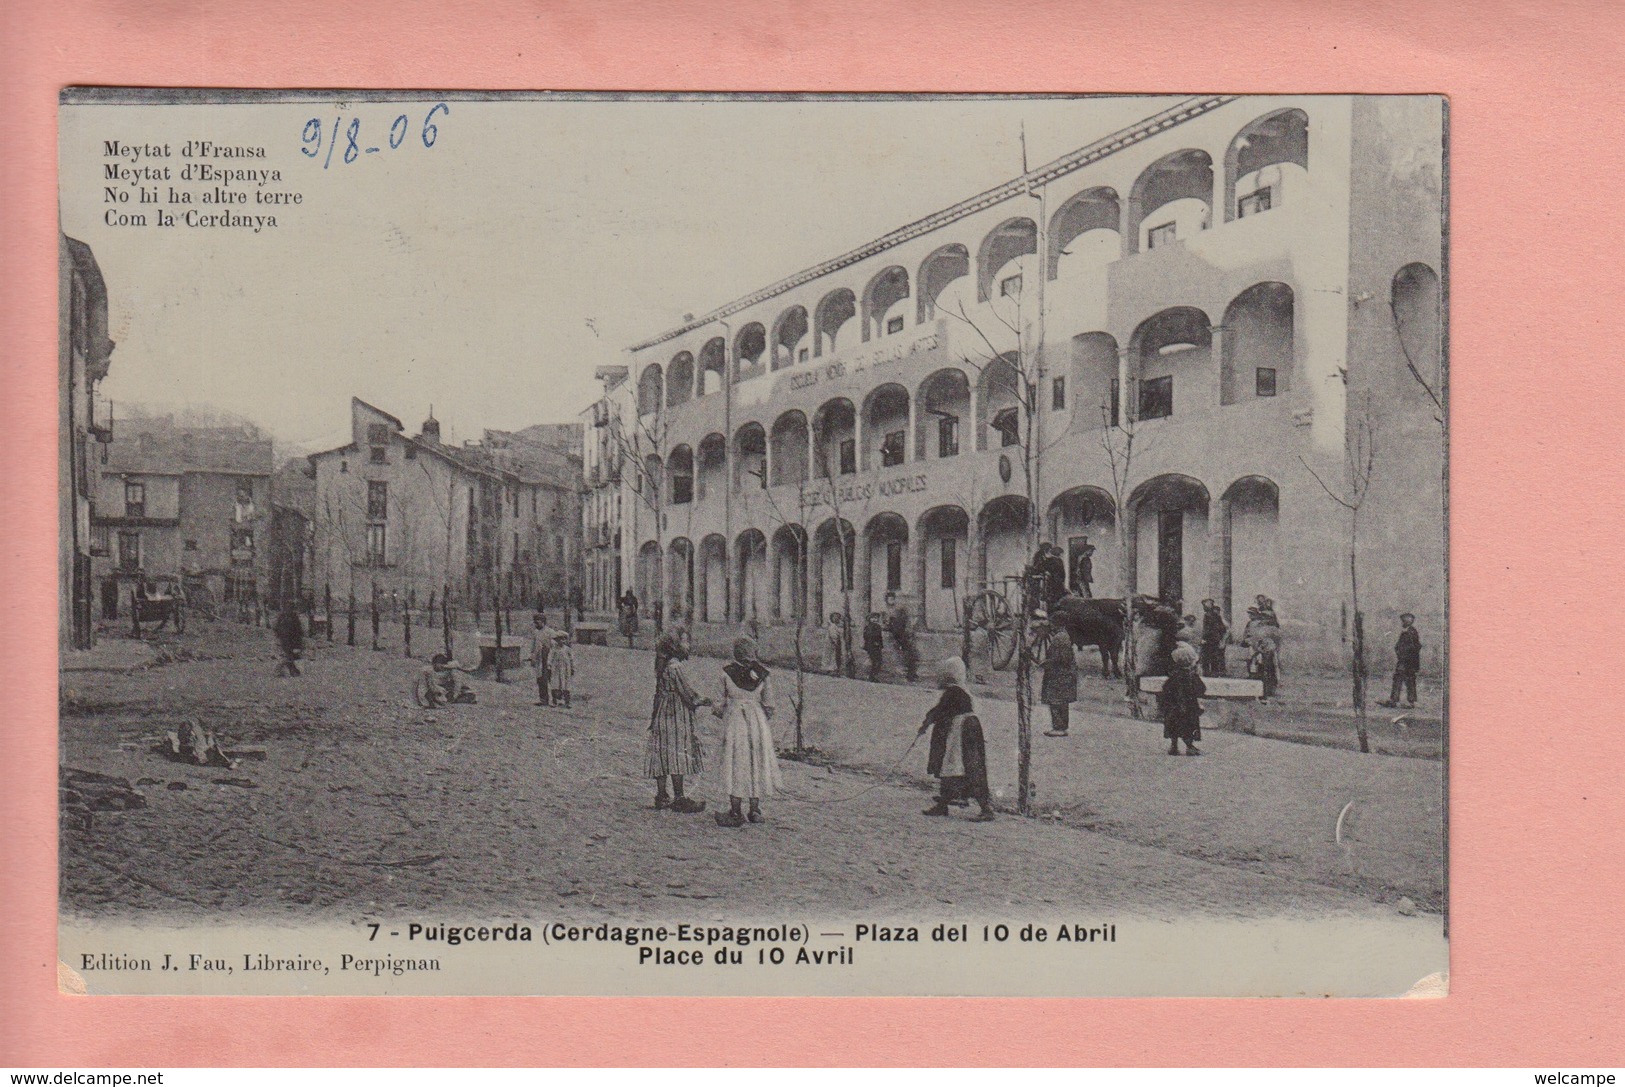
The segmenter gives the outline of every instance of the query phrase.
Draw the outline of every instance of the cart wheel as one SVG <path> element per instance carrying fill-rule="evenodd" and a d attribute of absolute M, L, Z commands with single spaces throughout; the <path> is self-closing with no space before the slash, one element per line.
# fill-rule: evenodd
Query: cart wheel
<path fill-rule="evenodd" d="M 1009 604 L 1001 594 L 993 591 L 984 591 L 973 596 L 966 605 L 965 622 L 972 632 L 981 634 L 983 648 L 990 666 L 994 670 L 1003 670 L 1010 665 L 1015 649 L 1015 623 Z"/>

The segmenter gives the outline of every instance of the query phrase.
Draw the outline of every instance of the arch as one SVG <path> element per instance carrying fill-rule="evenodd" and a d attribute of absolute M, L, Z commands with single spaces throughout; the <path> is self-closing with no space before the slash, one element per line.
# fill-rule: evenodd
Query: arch
<path fill-rule="evenodd" d="M 694 394 L 694 359 L 691 353 L 684 351 L 674 356 L 667 367 L 666 387 L 666 403 L 668 407 L 674 407 L 691 399 Z"/>
<path fill-rule="evenodd" d="M 856 442 L 856 410 L 851 400 L 840 396 L 826 402 L 815 412 L 812 422 L 814 446 L 814 476 L 820 478 L 853 474 L 859 469 Z"/>
<path fill-rule="evenodd" d="M 992 229 L 984 238 L 979 248 L 977 263 L 977 300 L 982 303 L 989 300 L 994 277 L 1009 262 L 1025 255 L 1035 254 L 1037 250 L 1037 225 L 1027 217 L 1016 217 L 1007 220 Z"/>
<path fill-rule="evenodd" d="M 640 415 L 656 414 L 662 406 L 664 388 L 662 370 L 660 364 L 652 363 L 645 367 L 639 378 L 637 397 L 638 411 Z"/>
<path fill-rule="evenodd" d="M 696 395 L 703 396 L 722 391 L 725 379 L 725 363 L 726 347 L 724 339 L 719 336 L 711 339 L 703 346 L 699 355 L 699 384 Z"/>
<path fill-rule="evenodd" d="M 663 565 L 661 549 L 657 541 L 650 540 L 641 545 L 638 552 L 636 571 L 636 594 L 646 614 L 651 610 L 654 600 L 663 600 Z"/>
<path fill-rule="evenodd" d="M 898 513 L 884 511 L 871 516 L 863 531 L 863 543 L 859 558 L 859 585 L 865 584 L 864 572 L 870 591 L 868 607 L 872 610 L 878 607 L 886 594 L 895 593 L 901 597 L 910 595 L 911 572 L 908 558 L 910 534 L 908 522 Z"/>
<path fill-rule="evenodd" d="M 710 533 L 702 539 L 700 545 L 700 557 L 696 574 L 698 583 L 697 589 L 696 608 L 702 622 L 724 622 L 728 614 L 727 599 L 727 547 L 725 537 L 718 533 Z"/>
<path fill-rule="evenodd" d="M 1169 153 L 1146 167 L 1133 184 L 1129 200 L 1126 244 L 1131 254 L 1142 250 L 1142 227 L 1155 212 L 1179 201 L 1201 201 L 1201 215 L 1177 215 L 1173 217 L 1178 238 L 1211 225 L 1211 205 L 1214 181 L 1211 157 L 1204 151 L 1197 149 L 1183 149 Z"/>
<path fill-rule="evenodd" d="M 1021 404 L 1021 378 L 1010 354 L 1002 355 L 983 367 L 978 376 L 976 412 L 977 416 L 976 449 L 982 449 L 1019 446 L 1024 432 Z"/>
<path fill-rule="evenodd" d="M 838 288 L 825 295 L 818 304 L 815 311 L 815 331 L 813 349 L 813 356 L 822 356 L 827 350 L 833 354 L 836 347 L 838 333 L 857 313 L 856 295 L 848 288 Z"/>
<path fill-rule="evenodd" d="M 808 540 L 806 531 L 798 524 L 784 524 L 775 531 L 771 541 L 772 571 L 772 614 L 774 619 L 799 621 L 805 617 L 808 597 Z"/>
<path fill-rule="evenodd" d="M 875 467 L 892 467 L 906 463 L 910 400 L 908 390 L 902 385 L 889 382 L 876 387 L 864 398 L 862 424 L 865 438 L 860 451 L 860 470 L 865 471 Z"/>
<path fill-rule="evenodd" d="M 771 481 L 773 485 L 802 483 L 807 481 L 809 464 L 809 430 L 806 415 L 797 409 L 782 413 L 775 421 L 770 434 L 771 462 Z"/>
<path fill-rule="evenodd" d="M 1008 494 L 995 497 L 985 504 L 978 514 L 978 535 L 980 542 L 980 554 L 977 560 L 978 580 L 992 587 L 999 587 L 1002 578 L 1020 577 L 1029 560 L 1029 523 L 1031 506 L 1024 495 Z"/>
<path fill-rule="evenodd" d="M 775 322 L 770 367 L 775 371 L 795 364 L 799 359 L 799 353 L 809 331 L 808 313 L 804 306 L 796 305 L 783 312 Z"/>
<path fill-rule="evenodd" d="M 665 587 L 666 591 L 666 622 L 670 624 L 684 621 L 693 616 L 695 605 L 695 558 L 693 544 L 687 537 L 676 537 L 668 544 Z"/>
<path fill-rule="evenodd" d="M 1309 163 L 1308 118 L 1304 110 L 1288 108 L 1266 114 L 1254 120 L 1240 130 L 1231 142 L 1226 152 L 1225 162 L 1224 221 L 1231 221 L 1241 214 L 1237 197 L 1239 186 L 1249 189 L 1240 197 L 1245 200 L 1267 189 L 1260 206 L 1255 202 L 1252 207 L 1260 211 L 1280 206 L 1283 194 L 1279 183 L 1266 185 L 1262 172 L 1273 166 L 1294 166 L 1301 171 L 1307 171 Z M 1261 183 L 1255 186 L 1241 184 L 1248 179 Z"/>
<path fill-rule="evenodd" d="M 941 459 L 958 455 L 970 424 L 971 412 L 970 380 L 963 370 L 951 366 L 934 372 L 921 381 L 917 391 L 918 417 L 915 451 L 915 459 Z"/>
<path fill-rule="evenodd" d="M 970 516 L 961 506 L 949 504 L 932 507 L 921 514 L 916 523 L 916 537 L 919 541 L 921 600 L 923 617 L 928 629 L 950 630 L 958 628 L 960 621 L 959 601 L 972 590 L 968 568 L 970 531 Z"/>
<path fill-rule="evenodd" d="M 918 304 L 917 323 L 924 323 L 935 315 L 937 302 L 943 291 L 952 282 L 970 274 L 970 261 L 968 247 L 956 243 L 942 246 L 927 256 L 921 263 L 918 274 Z"/>
<path fill-rule="evenodd" d="M 1400 364 L 1414 367 L 1442 400 L 1442 319 L 1440 286 L 1438 274 L 1428 264 L 1417 262 L 1403 266 L 1395 275 L 1391 285 L 1390 308 L 1401 351 Z M 1429 410 L 1437 410 L 1428 400 Z"/>
<path fill-rule="evenodd" d="M 733 459 L 735 466 L 734 489 L 738 491 L 750 487 L 766 487 L 767 440 L 765 431 L 761 424 L 756 422 L 747 422 L 736 430 L 733 446 Z"/>
<path fill-rule="evenodd" d="M 1209 491 L 1198 479 L 1172 472 L 1152 478 L 1135 489 L 1127 503 L 1133 521 L 1126 536 L 1132 553 L 1134 583 L 1130 591 L 1145 592 L 1147 588 L 1158 598 L 1183 605 L 1206 594 L 1211 570 L 1208 551 Z"/>
<path fill-rule="evenodd" d="M 1120 236 L 1122 224 L 1120 200 L 1115 190 L 1109 187 L 1096 187 L 1081 191 L 1064 202 L 1051 218 L 1047 276 L 1052 280 L 1057 278 L 1061 260 L 1070 244 L 1092 230 L 1108 230 Z"/>
<path fill-rule="evenodd" d="M 687 444 L 680 444 L 673 448 L 667 460 L 666 469 L 668 503 L 672 505 L 682 505 L 690 503 L 694 497 L 695 468 L 693 452 Z"/>
<path fill-rule="evenodd" d="M 699 444 L 695 466 L 695 499 L 704 502 L 711 494 L 721 494 L 720 487 L 726 483 L 726 440 L 720 432 L 712 432 L 704 437 Z"/>
<path fill-rule="evenodd" d="M 662 503 L 665 483 L 664 461 L 658 454 L 650 452 L 643 457 L 643 470 L 638 489 L 640 493 L 645 493 L 650 505 L 656 508 Z"/>
<path fill-rule="evenodd" d="M 766 330 L 760 322 L 751 322 L 741 328 L 735 338 L 735 381 L 743 381 L 764 372 L 763 359 L 767 344 Z"/>
<path fill-rule="evenodd" d="M 767 562 L 768 550 L 765 534 L 760 529 L 748 528 L 737 535 L 735 545 L 736 621 L 742 621 L 767 619 L 771 613 L 771 602 L 768 596 Z"/>
<path fill-rule="evenodd" d="M 1172 416 L 1177 402 L 1189 402 L 1199 409 L 1203 402 L 1202 387 L 1208 378 L 1212 338 L 1211 323 L 1205 311 L 1192 307 L 1172 307 L 1151 316 L 1140 324 L 1131 338 L 1129 351 L 1134 370 L 1131 379 L 1139 394 L 1130 405 L 1136 419 L 1150 419 Z M 1176 400 L 1176 385 L 1195 386 L 1183 400 Z"/>
<path fill-rule="evenodd" d="M 1074 419 L 1083 427 L 1116 425 L 1119 408 L 1119 348 L 1115 337 L 1108 333 L 1095 331 L 1074 337 L 1072 341 L 1072 361 L 1071 400 Z"/>
<path fill-rule="evenodd" d="M 851 523 L 843 518 L 831 517 L 819 524 L 812 533 L 812 552 L 815 557 L 812 572 L 812 605 L 821 616 L 843 609 L 848 598 L 846 594 L 854 589 L 856 564 L 856 533 Z"/>
<path fill-rule="evenodd" d="M 889 319 L 900 318 L 903 304 L 910 295 L 909 274 L 903 266 L 893 265 L 883 269 L 874 276 L 865 288 L 862 301 L 863 320 L 862 339 L 866 341 L 886 335 L 886 327 Z M 894 306 L 898 312 L 893 314 Z"/>
<path fill-rule="evenodd" d="M 1060 548 L 1067 565 L 1069 590 L 1079 595 L 1112 597 L 1119 596 L 1120 544 L 1112 496 L 1103 488 L 1081 484 L 1057 494 L 1049 504 L 1046 516 L 1048 541 Z"/>
<path fill-rule="evenodd" d="M 1294 293 L 1286 283 L 1268 281 L 1251 286 L 1231 301 L 1224 314 L 1220 375 L 1220 403 L 1227 405 L 1256 398 L 1265 398 L 1284 394 L 1290 386 L 1294 357 Z"/>
<path fill-rule="evenodd" d="M 1220 604 L 1232 624 L 1238 612 L 1244 613 L 1247 603 L 1260 594 L 1275 598 L 1281 591 L 1280 558 L 1278 532 L 1279 510 L 1279 488 L 1273 481 L 1261 475 L 1248 475 L 1240 478 L 1227 487 L 1221 498 L 1221 571 Z"/>

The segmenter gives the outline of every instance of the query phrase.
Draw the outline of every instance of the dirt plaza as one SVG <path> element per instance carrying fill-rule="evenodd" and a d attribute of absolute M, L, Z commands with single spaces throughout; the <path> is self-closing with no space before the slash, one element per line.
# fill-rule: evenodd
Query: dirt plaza
<path fill-rule="evenodd" d="M 537 708 L 528 669 L 501 683 L 474 677 L 479 704 L 423 710 L 410 700 L 411 680 L 423 666 L 394 643 L 379 651 L 317 640 L 303 677 L 277 679 L 271 632 L 239 624 L 194 622 L 184 636 L 144 648 L 109 636 L 109 665 L 63 671 L 62 767 L 126 779 L 145 805 L 93 812 L 87 826 L 63 820 L 60 901 L 64 915 L 162 918 L 255 917 L 271 922 L 389 916 L 655 918 L 678 914 L 772 917 L 786 910 L 882 919 L 939 910 L 970 917 L 1075 908 L 1163 917 L 1435 914 L 1443 904 L 1443 762 L 1297 743 L 1226 729 L 1210 730 L 1202 759 L 1166 758 L 1158 724 L 1100 710 L 1110 698 L 1086 699 L 1068 740 L 1034 739 L 1035 819 L 1015 816 L 1015 713 L 1007 692 L 979 692 L 999 817 L 991 825 L 921 817 L 932 787 L 914 731 L 934 695 L 927 685 L 876 684 L 812 674 L 806 678 L 805 756 L 793 757 L 792 673 L 777 672 L 780 710 L 773 725 L 787 783 L 760 826 L 721 829 L 710 818 L 653 811 L 651 784 L 640 775 L 653 669 L 648 650 L 578 646 L 574 709 Z M 241 757 L 233 768 L 186 765 L 153 752 L 153 744 L 191 718 Z M 690 791 L 715 807 L 726 800 L 703 775 Z M 713 682 L 719 661 L 693 661 L 701 687 Z M 717 722 L 701 713 L 707 754 L 717 751 Z"/>

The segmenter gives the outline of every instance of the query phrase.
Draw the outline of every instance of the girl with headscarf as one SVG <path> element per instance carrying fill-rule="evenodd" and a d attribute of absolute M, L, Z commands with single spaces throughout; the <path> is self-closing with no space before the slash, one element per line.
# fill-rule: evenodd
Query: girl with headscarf
<path fill-rule="evenodd" d="M 959 658 L 947 658 L 938 667 L 938 685 L 942 692 L 937 703 L 927 713 L 918 734 L 931 733 L 927 770 L 940 781 L 939 793 L 932 807 L 924 810 L 923 814 L 936 817 L 948 816 L 951 804 L 963 805 L 972 798 L 980 804 L 980 812 L 973 820 L 983 822 L 994 820 L 988 784 L 984 735 L 970 695 L 966 688 L 966 667 Z"/>
<path fill-rule="evenodd" d="M 661 635 L 656 654 L 656 690 L 650 724 L 645 773 L 656 780 L 657 790 L 654 807 L 686 814 L 704 811 L 704 802 L 685 797 L 684 779 L 703 770 L 703 755 L 695 724 L 695 709 L 711 702 L 696 692 L 689 679 L 684 665 L 689 653 L 677 630 Z M 671 794 L 667 790 L 667 777 L 671 780 Z"/>
<path fill-rule="evenodd" d="M 774 707 L 769 671 L 759 661 L 755 641 L 743 636 L 734 642 L 732 662 L 724 666 L 719 699 L 713 703 L 713 714 L 723 719 L 723 742 L 721 758 L 721 783 L 730 796 L 730 812 L 716 814 L 718 825 L 732 827 L 764 822 L 760 801 L 782 786 L 770 724 Z M 745 800 L 749 801 L 748 814 L 742 810 Z"/>
<path fill-rule="evenodd" d="M 1207 691 L 1198 670 L 1199 655 L 1189 641 L 1180 640 L 1171 656 L 1171 666 L 1157 698 L 1164 724 L 1164 738 L 1171 740 L 1168 755 L 1178 755 L 1181 741 L 1186 745 L 1185 755 L 1200 755 L 1194 741 L 1201 740 L 1200 717 L 1203 712 L 1199 700 Z"/>

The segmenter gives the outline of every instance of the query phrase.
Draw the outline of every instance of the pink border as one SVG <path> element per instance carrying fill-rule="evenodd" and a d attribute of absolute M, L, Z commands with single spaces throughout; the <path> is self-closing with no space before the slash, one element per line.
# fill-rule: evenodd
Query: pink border
<path fill-rule="evenodd" d="M 0 474 L 6 541 L 1 568 L 5 672 L 26 687 L 0 731 L 7 785 L 0 792 L 0 978 L 0 1062 L 19 1065 L 678 1064 L 1577 1064 L 1619 1062 L 1625 875 L 1613 840 L 1625 818 L 1618 697 L 1605 702 L 1601 664 L 1621 659 L 1617 567 L 1600 572 L 1593 557 L 1613 543 L 1625 473 L 1619 451 L 1621 307 L 1606 300 L 1620 273 L 1621 142 L 1608 104 L 1617 93 L 1623 9 L 1601 0 L 1535 9 L 1498 0 L 1466 7 L 1443 0 L 1368 0 L 1358 5 L 1212 0 L 1109 9 L 1064 2 L 844 0 L 768 10 L 746 2 L 490 2 L 434 6 L 391 0 L 275 0 L 259 4 L 138 3 L 133 0 L 11 0 L 5 7 L 3 192 L 7 470 Z M 53 547 L 56 94 L 61 84 L 609 89 L 1441 91 L 1452 96 L 1453 666 L 1453 994 L 1442 1001 L 1145 1002 L 980 1000 L 953 1007 L 915 1000 L 778 1001 L 261 999 L 69 998 L 54 992 Z"/>

